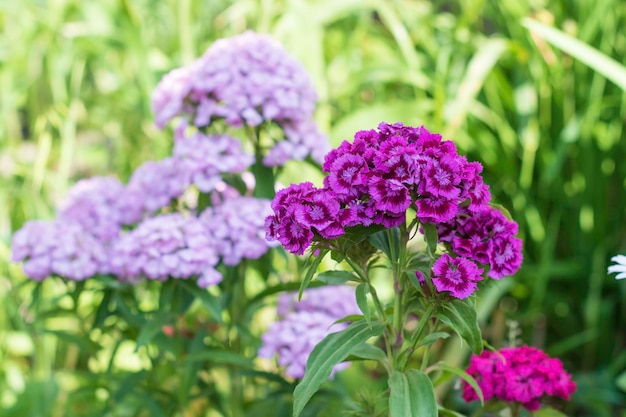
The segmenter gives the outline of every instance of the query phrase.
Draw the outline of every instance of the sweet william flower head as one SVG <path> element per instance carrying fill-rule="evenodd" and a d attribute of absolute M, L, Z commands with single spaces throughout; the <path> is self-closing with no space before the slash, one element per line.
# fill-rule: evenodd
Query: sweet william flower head
<path fill-rule="evenodd" d="M 527 346 L 500 349 L 496 352 L 485 351 L 479 356 L 473 356 L 466 371 L 475 378 L 484 395 L 485 401 L 494 398 L 503 401 L 520 404 L 530 411 L 534 411 L 540 408 L 542 398 L 550 396 L 558 397 L 567 400 L 576 389 L 576 385 L 569 374 L 564 371 L 561 361 L 555 358 L 551 358 L 539 349 Z M 479 399 L 476 393 L 470 385 L 463 381 L 463 398 L 468 402 Z"/>
<path fill-rule="evenodd" d="M 144 220 L 133 230 L 118 240 L 113 249 L 111 265 L 113 272 L 123 281 L 134 282 L 142 278 L 164 281 L 170 278 L 188 279 L 192 277 L 198 277 L 198 284 L 204 287 L 219 283 L 222 278 L 220 273 L 214 269 L 218 261 L 218 256 L 209 235 L 201 221 L 196 218 L 184 216 L 178 213 L 160 215 Z"/>
<path fill-rule="evenodd" d="M 23 261 L 24 273 L 32 279 L 39 281 L 51 275 L 55 275 L 72 280 L 81 281 L 99 274 L 109 273 L 109 254 L 102 242 L 84 229 L 81 224 L 71 220 L 59 219 L 51 221 L 32 221 L 25 223 L 23 227 L 14 234 L 12 241 L 12 261 Z"/>
<path fill-rule="evenodd" d="M 477 281 L 482 280 L 482 270 L 477 267 L 475 263 L 462 257 L 454 258 L 447 254 L 443 254 L 433 265 L 431 279 L 438 292 L 448 291 L 450 295 L 456 298 L 463 299 L 469 297 L 477 288 Z"/>
<path fill-rule="evenodd" d="M 203 211 L 199 218 L 205 227 L 216 251 L 225 265 L 238 265 L 242 259 L 257 259 L 266 253 L 270 247 L 276 246 L 276 242 L 268 242 L 264 236 L 264 218 L 271 213 L 270 201 L 265 199 L 259 199 L 251 197 L 243 197 L 239 196 L 227 199 L 217 205 L 208 208 Z"/>

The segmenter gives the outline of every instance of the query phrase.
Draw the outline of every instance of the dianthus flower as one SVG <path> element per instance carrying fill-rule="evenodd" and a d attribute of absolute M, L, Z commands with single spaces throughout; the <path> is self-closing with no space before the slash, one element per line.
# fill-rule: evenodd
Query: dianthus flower
<path fill-rule="evenodd" d="M 151 214 L 169 205 L 172 199 L 180 197 L 190 184 L 191 178 L 190 172 L 185 165 L 180 163 L 176 158 L 170 157 L 157 162 L 153 161 L 149 161 L 142 164 L 132 175 L 127 186 L 122 199 L 133 206 L 138 206 L 142 208 L 140 213 L 147 214 Z M 131 223 L 138 221 L 142 216 L 137 216 Z"/>
<path fill-rule="evenodd" d="M 113 247 L 111 265 L 112 270 L 121 280 L 133 282 L 143 277 L 150 279 L 164 281 L 170 278 L 187 279 L 193 277 L 198 277 L 198 286 L 205 287 L 218 284 L 222 279 L 221 274 L 214 268 L 218 261 L 218 257 L 211 238 L 207 233 L 201 221 L 193 217 L 185 217 L 178 213 L 160 215 L 143 221 L 133 230 L 118 240 Z"/>
<path fill-rule="evenodd" d="M 486 206 L 479 210 L 472 212 L 466 209 L 462 210 L 456 218 L 447 223 L 438 225 L 439 241 L 449 243 L 453 251 L 460 256 L 466 257 L 480 264 L 491 266 L 487 275 L 498 280 L 505 276 L 514 274 L 520 268 L 523 258 L 521 251 L 523 242 L 515 236 L 519 230 L 516 222 L 508 220 L 497 208 Z"/>
<path fill-rule="evenodd" d="M 433 265 L 431 279 L 438 292 L 449 291 L 450 295 L 456 298 L 463 299 L 468 297 L 476 290 L 477 286 L 476 282 L 482 280 L 482 270 L 477 267 L 475 263 L 462 257 L 454 258 L 444 253 Z"/>
<path fill-rule="evenodd" d="M 51 275 L 56 275 L 73 280 L 80 281 L 98 274 L 109 272 L 108 253 L 101 241 L 85 230 L 80 223 L 64 219 L 49 221 L 29 221 L 13 235 L 11 250 L 12 250 L 12 261 L 23 261 L 24 273 L 32 279 L 39 281 Z"/>
<path fill-rule="evenodd" d="M 209 126 L 215 119 L 222 119 L 229 125 L 237 128 L 244 125 L 255 127 L 267 121 L 271 121 L 279 125 L 285 133 L 287 141 L 279 141 L 276 148 L 271 150 L 265 161 L 268 166 L 281 165 L 288 159 L 303 159 L 311 153 L 314 158 L 324 156 L 320 150 L 328 146 L 327 138 L 320 134 L 313 120 L 313 114 L 317 98 L 312 81 L 303 66 L 296 60 L 275 40 L 267 35 L 260 35 L 250 31 L 240 35 L 216 41 L 202 56 L 187 67 L 175 70 L 165 76 L 156 88 L 152 97 L 152 107 L 156 117 L 157 126 L 163 128 L 173 117 L 182 116 L 197 127 Z"/>
<path fill-rule="evenodd" d="M 200 191 L 207 193 L 213 191 L 222 178 L 221 173 L 239 173 L 245 171 L 254 161 L 253 156 L 244 152 L 239 140 L 227 135 L 206 135 L 198 131 L 190 135 L 185 135 L 181 132 L 177 133 L 174 146 L 174 159 L 180 162 L 184 171 L 190 175 L 190 181 L 197 186 Z"/>
<path fill-rule="evenodd" d="M 436 224 L 449 222 L 464 209 L 472 213 L 482 210 L 490 201 L 490 194 L 480 175 L 482 168 L 477 162 L 468 162 L 466 158 L 457 154 L 454 142 L 442 140 L 440 135 L 434 134 L 423 127 L 417 128 L 404 126 L 400 123 L 393 124 L 381 123 L 376 130 L 356 132 L 353 143 L 345 141 L 326 155 L 322 169 L 329 174 L 324 179 L 324 188 L 294 185 L 278 193 L 273 202 L 274 214 L 266 219 L 267 238 L 279 240 L 290 252 L 302 254 L 315 238 L 331 240 L 344 235 L 346 227 L 376 224 L 389 228 L 398 226 L 406 221 L 406 212 L 411 207 L 416 209 L 418 221 Z"/>
<path fill-rule="evenodd" d="M 468 368 L 467 373 L 474 377 L 482 391 L 485 401 L 493 398 L 504 401 L 520 403 L 529 411 L 539 410 L 543 396 L 554 396 L 568 400 L 576 388 L 576 384 L 572 380 L 570 375 L 564 371 L 562 363 L 558 358 L 551 358 L 539 349 L 527 346 L 500 349 L 496 352 L 483 351 L 481 355 L 472 357 Z M 463 399 L 468 402 L 478 400 L 477 392 L 468 384 L 463 381 Z"/>
<path fill-rule="evenodd" d="M 225 199 L 222 203 L 205 209 L 199 218 L 204 225 L 213 243 L 215 249 L 225 265 L 238 265 L 242 259 L 257 259 L 267 252 L 269 248 L 275 245 L 265 240 L 264 235 L 264 219 L 271 211 L 270 200 L 239 196 L 241 197 Z"/>
<path fill-rule="evenodd" d="M 278 364 L 285 368 L 286 374 L 296 378 L 302 378 L 305 373 L 305 369 L 308 358 L 314 347 L 330 333 L 340 331 L 347 327 L 347 323 L 334 323 L 338 320 L 350 314 L 359 314 L 360 310 L 356 304 L 353 288 L 346 286 L 328 286 L 305 290 L 302 301 L 297 303 L 297 294 L 291 293 L 281 294 L 278 304 L 278 312 L 282 319 L 270 325 L 267 332 L 262 336 L 263 344 L 258 353 L 261 358 L 270 358 L 278 354 Z M 345 362 L 336 365 L 333 369 L 331 376 L 336 372 L 348 367 L 349 363 Z"/>
<path fill-rule="evenodd" d="M 124 187 L 117 179 L 109 177 L 92 177 L 94 178 L 80 180 L 70 189 L 64 202 L 59 209 L 59 218 L 74 221 L 81 225 L 85 230 L 104 242 L 109 242 L 119 236 L 121 225 L 126 224 L 126 219 L 141 216 L 140 205 L 125 204 L 121 197 L 124 192 Z"/>

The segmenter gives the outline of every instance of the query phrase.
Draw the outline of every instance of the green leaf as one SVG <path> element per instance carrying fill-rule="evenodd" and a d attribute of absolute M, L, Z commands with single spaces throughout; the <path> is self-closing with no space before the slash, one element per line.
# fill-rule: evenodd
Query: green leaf
<path fill-rule="evenodd" d="M 438 407 L 439 415 L 454 417 L 466 417 L 465 415 L 442 407 Z"/>
<path fill-rule="evenodd" d="M 254 191 L 254 197 L 261 198 L 272 199 L 275 195 L 275 185 L 273 168 L 265 166 L 262 161 L 262 159 L 258 159 L 250 169 L 256 179 L 256 183 Z"/>
<path fill-rule="evenodd" d="M 436 250 L 438 242 L 438 235 L 437 231 L 436 226 L 430 223 L 422 223 L 421 225 L 424 231 L 424 238 L 427 245 L 428 252 L 430 257 L 434 257 Z"/>
<path fill-rule="evenodd" d="M 359 308 L 362 311 L 366 321 L 369 322 L 371 321 L 371 312 L 369 304 L 367 298 L 367 293 L 369 293 L 369 285 L 366 283 L 360 283 L 356 288 L 356 301 Z"/>
<path fill-rule="evenodd" d="M 481 389 L 474 378 L 470 375 L 461 369 L 448 365 L 443 362 L 435 364 L 435 368 L 440 369 L 443 371 L 451 373 L 461 378 L 467 382 L 474 390 L 478 396 L 481 402 L 481 405 L 484 405 L 484 399 L 483 394 Z"/>
<path fill-rule="evenodd" d="M 417 344 L 416 343 L 416 348 L 418 347 L 425 346 L 429 346 L 433 344 L 438 340 L 440 339 L 444 339 L 449 338 L 450 334 L 446 332 L 436 332 L 428 335 Z"/>
<path fill-rule="evenodd" d="M 219 299 L 208 291 L 209 290 L 199 288 L 194 282 L 192 282 L 181 280 L 180 285 L 193 296 L 200 300 L 201 304 L 209 311 L 215 320 L 222 324 L 223 324 L 223 319 L 222 317 L 223 309 Z"/>
<path fill-rule="evenodd" d="M 448 325 L 461 337 L 467 342 L 472 352 L 478 355 L 482 352 L 483 347 L 481 331 L 478 325 L 476 310 L 473 304 L 468 300 L 455 299 L 442 305 L 442 309 L 437 315 L 441 321 Z"/>
<path fill-rule="evenodd" d="M 429 377 L 422 372 L 417 370 L 409 370 L 406 375 L 400 371 L 394 370 L 389 381 L 390 394 L 389 407 L 391 417 L 438 417 L 438 409 L 435 397 L 433 385 Z"/>
<path fill-rule="evenodd" d="M 155 336 L 162 332 L 163 326 L 171 322 L 171 316 L 164 314 L 160 315 L 156 315 L 153 319 L 146 322 L 141 328 L 138 335 L 136 343 L 136 351 L 138 351 L 141 346 L 145 345 L 151 341 Z"/>
<path fill-rule="evenodd" d="M 400 242 L 400 233 L 399 228 L 395 227 L 390 229 L 385 229 L 381 231 L 374 233 L 369 236 L 370 243 L 376 248 L 382 251 L 392 263 L 398 261 Z"/>
<path fill-rule="evenodd" d="M 304 377 L 294 390 L 294 399 L 293 416 L 298 417 L 315 392 L 317 392 L 321 384 L 327 380 L 330 375 L 332 370 L 335 365 L 345 359 L 356 346 L 363 343 L 372 337 L 381 335 L 386 324 L 378 322 L 368 323 L 364 321 L 360 321 L 352 324 L 342 331 L 327 335 L 312 351 L 307 362 L 306 371 Z"/>
<path fill-rule="evenodd" d="M 624 91 L 626 91 L 626 67 L 603 53 L 581 41 L 568 35 L 557 29 L 525 17 L 522 21 L 522 25 L 564 52 L 574 57 L 616 84 Z"/>
<path fill-rule="evenodd" d="M 316 278 L 318 280 L 327 284 L 335 285 L 336 284 L 342 284 L 346 282 L 353 281 L 358 282 L 358 277 L 352 273 L 348 271 L 340 270 L 332 270 L 330 271 L 321 272 Z"/>
<path fill-rule="evenodd" d="M 361 359 L 377 361 L 387 365 L 387 358 L 383 350 L 376 346 L 367 343 L 363 343 L 356 346 L 350 351 L 350 355 Z"/>
<path fill-rule="evenodd" d="M 328 248 L 320 251 L 319 255 L 316 258 L 315 255 L 311 255 L 311 258 L 315 258 L 314 259 L 311 265 L 308 269 L 300 286 L 298 300 L 302 298 L 303 291 L 307 288 L 310 281 L 317 271 L 317 269 L 325 256 L 329 252 Z"/>

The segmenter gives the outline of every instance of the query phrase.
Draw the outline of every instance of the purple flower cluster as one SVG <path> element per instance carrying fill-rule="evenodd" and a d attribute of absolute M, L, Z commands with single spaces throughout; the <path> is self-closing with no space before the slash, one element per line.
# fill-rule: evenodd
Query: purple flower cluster
<path fill-rule="evenodd" d="M 206 135 L 198 131 L 188 136 L 181 132 L 177 132 L 173 151 L 174 159 L 180 163 L 179 168 L 181 172 L 188 172 L 190 176 L 190 182 L 196 185 L 199 190 L 206 193 L 213 191 L 215 187 L 222 179 L 221 173 L 240 173 L 246 170 L 254 161 L 253 156 L 244 152 L 239 140 L 227 135 Z"/>
<path fill-rule="evenodd" d="M 224 200 L 221 204 L 206 208 L 201 214 L 199 219 L 204 225 L 211 239 L 218 254 L 225 265 L 238 265 L 243 258 L 250 259 L 257 259 L 267 252 L 270 247 L 275 246 L 271 242 L 267 242 L 264 237 L 264 218 L 271 213 L 270 201 L 251 197 L 237 197 Z"/>
<path fill-rule="evenodd" d="M 136 205 L 132 204 L 126 204 L 120 197 L 125 191 L 124 187 L 117 179 L 110 177 L 92 177 L 94 178 L 80 180 L 70 189 L 64 202 L 58 210 L 58 217 L 63 220 L 74 221 L 81 225 L 86 231 L 103 242 L 110 242 L 118 237 L 122 225 L 133 223 L 135 218 L 141 214 Z"/>
<path fill-rule="evenodd" d="M 139 215 L 132 219 L 133 223 L 141 219 L 142 215 L 149 215 L 169 205 L 172 199 L 180 197 L 189 186 L 191 182 L 191 172 L 173 156 L 159 161 L 149 161 L 145 162 L 135 170 L 130 179 L 124 194 L 121 198 L 130 205 L 137 208 L 132 212 Z"/>
<path fill-rule="evenodd" d="M 468 162 L 466 158 L 457 154 L 454 142 L 442 140 L 440 135 L 431 133 L 425 128 L 406 127 L 399 123 L 393 124 L 381 123 L 376 130 L 357 132 L 352 143 L 346 141 L 326 155 L 323 168 L 328 174 L 324 179 L 324 187 L 320 189 L 309 183 L 294 185 L 278 193 L 272 203 L 274 214 L 266 219 L 267 238 L 279 240 L 292 253 L 303 254 L 316 235 L 322 239 L 334 239 L 344 234 L 346 227 L 376 224 L 390 228 L 406 222 L 406 209 L 415 208 L 419 221 L 437 224 L 451 221 L 464 208 L 471 213 L 479 212 L 490 201 L 490 194 L 480 175 L 482 168 L 478 162 Z"/>
<path fill-rule="evenodd" d="M 193 276 L 198 276 L 198 285 L 203 288 L 209 286 L 218 284 L 222 279 L 222 275 L 214 268 L 218 261 L 217 253 L 210 236 L 201 221 L 193 217 L 185 217 L 178 213 L 160 215 L 144 220 L 136 228 L 115 242 L 112 252 L 111 269 L 121 280 L 133 282 L 143 277 L 150 279 L 164 281 L 170 278 L 188 279 Z"/>
<path fill-rule="evenodd" d="M 433 263 L 431 278 L 434 285 L 438 292 L 449 291 L 450 295 L 456 298 L 463 299 L 469 297 L 477 288 L 477 282 L 483 279 L 482 275 L 483 270 L 477 267 L 475 263 L 462 257 L 455 258 L 445 253 Z M 416 271 L 417 280 L 421 283 L 425 282 L 425 278 L 420 271 Z"/>
<path fill-rule="evenodd" d="M 356 302 L 353 288 L 346 286 L 327 286 L 305 290 L 302 301 L 297 302 L 297 294 L 287 293 L 281 295 L 278 304 L 278 312 L 282 319 L 270 325 L 267 332 L 262 336 L 263 344 L 258 353 L 261 358 L 271 358 L 278 354 L 278 364 L 286 368 L 285 373 L 295 378 L 302 378 L 305 373 L 305 369 L 308 358 L 314 347 L 330 333 L 343 330 L 347 327 L 346 323 L 332 324 L 337 320 L 352 314 L 361 314 Z M 333 369 L 333 374 L 350 366 L 347 362 L 336 365 Z"/>
<path fill-rule="evenodd" d="M 51 221 L 32 221 L 25 223 L 23 227 L 13 235 L 12 244 L 12 262 L 23 261 L 24 273 L 34 280 L 42 280 L 51 275 L 56 275 L 75 280 L 83 280 L 99 273 L 107 273 L 109 269 L 107 251 L 102 242 L 85 230 L 79 222 L 63 219 Z"/>
<path fill-rule="evenodd" d="M 438 225 L 439 241 L 448 243 L 456 254 L 470 259 L 480 264 L 490 266 L 488 276 L 499 280 L 505 276 L 514 274 L 520 268 L 523 258 L 521 251 L 522 247 L 522 240 L 515 237 L 518 231 L 517 223 L 509 220 L 497 209 L 486 205 L 481 210 L 472 213 L 468 210 L 463 210 L 453 219 L 449 222 Z"/>
<path fill-rule="evenodd" d="M 157 126 L 162 128 L 175 116 L 185 116 L 196 127 L 206 127 L 216 119 L 224 119 L 227 124 L 237 128 L 245 125 L 255 127 L 266 121 L 273 121 L 283 128 L 288 143 L 279 142 L 276 148 L 270 151 L 265 163 L 270 166 L 283 164 L 288 159 L 302 159 L 308 155 L 321 156 L 328 146 L 327 138 L 320 134 L 312 118 L 317 97 L 311 80 L 304 68 L 277 41 L 266 35 L 260 35 L 249 31 L 241 35 L 216 41 L 202 56 L 187 67 L 176 69 L 165 76 L 154 91 L 152 98 L 152 104 Z"/>
<path fill-rule="evenodd" d="M 507 402 L 514 402 L 522 404 L 525 408 L 531 411 L 539 410 L 541 404 L 541 399 L 545 396 L 555 396 L 568 400 L 576 388 L 576 384 L 572 381 L 571 377 L 563 368 L 562 362 L 556 358 L 551 358 L 539 349 L 527 346 L 505 348 L 495 352 L 485 351 L 479 356 L 472 356 L 467 372 L 476 379 L 486 401 L 494 398 Z M 468 402 L 478 400 L 478 396 L 474 389 L 467 383 L 463 381 L 463 399 Z"/>

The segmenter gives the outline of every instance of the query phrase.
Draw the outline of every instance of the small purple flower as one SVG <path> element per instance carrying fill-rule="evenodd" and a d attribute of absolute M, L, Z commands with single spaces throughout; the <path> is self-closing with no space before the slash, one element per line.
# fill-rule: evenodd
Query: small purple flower
<path fill-rule="evenodd" d="M 157 162 L 151 161 L 145 162 L 132 174 L 124 194 L 121 198 L 125 199 L 133 204 L 142 207 L 142 212 L 146 214 L 151 214 L 169 205 L 172 199 L 180 197 L 190 184 L 191 178 L 190 171 L 182 164 L 174 158 L 170 157 Z"/>
<path fill-rule="evenodd" d="M 144 220 L 133 230 L 118 240 L 113 249 L 111 264 L 113 272 L 122 280 L 134 282 L 143 277 L 150 279 L 164 281 L 170 278 L 187 279 L 193 277 L 198 277 L 198 286 L 215 285 L 221 281 L 221 275 L 214 268 L 218 261 L 218 256 L 213 243 L 204 226 L 200 220 L 176 213 L 161 215 Z"/>
<path fill-rule="evenodd" d="M 14 234 L 12 241 L 12 262 L 23 261 L 24 273 L 32 279 L 39 281 L 51 275 L 56 275 L 73 280 L 80 281 L 99 274 L 109 273 L 108 252 L 101 242 L 83 228 L 81 224 L 70 220 L 59 219 L 52 221 L 32 221 L 25 223 L 23 227 Z"/>
<path fill-rule="evenodd" d="M 190 135 L 186 135 L 181 132 L 177 133 L 174 146 L 174 159 L 180 163 L 183 172 L 187 172 L 190 177 L 190 182 L 196 185 L 200 191 L 207 193 L 213 191 L 222 178 L 222 173 L 240 173 L 246 170 L 254 161 L 254 157 L 243 151 L 240 140 L 226 135 L 206 135 L 197 131 Z"/>
<path fill-rule="evenodd" d="M 118 237 L 126 216 L 125 211 L 139 211 L 139 206 L 124 206 L 121 197 L 124 192 L 124 187 L 117 179 L 109 177 L 95 177 L 79 181 L 69 191 L 64 202 L 59 209 L 59 218 L 65 220 L 72 220 L 81 225 L 85 230 L 104 242 L 109 242 Z"/>
<path fill-rule="evenodd" d="M 206 209 L 199 218 L 204 225 L 215 249 L 225 265 L 238 265 L 242 259 L 257 259 L 266 253 L 270 247 L 276 246 L 275 243 L 268 242 L 265 238 L 264 219 L 271 213 L 270 200 L 241 196 L 236 198 L 230 198 L 218 205 Z"/>
<path fill-rule="evenodd" d="M 469 297 L 477 288 L 476 282 L 482 280 L 482 276 L 483 270 L 478 268 L 472 261 L 464 258 L 453 258 L 447 254 L 443 254 L 434 264 L 432 270 L 432 281 L 436 289 L 440 292 L 445 291 L 449 291 L 451 296 L 461 299 Z"/>
<path fill-rule="evenodd" d="M 305 369 L 308 358 L 314 347 L 330 333 L 342 330 L 347 327 L 347 323 L 334 323 L 338 320 L 353 314 L 361 314 L 355 299 L 354 288 L 347 286 L 325 286 L 327 287 L 312 288 L 305 290 L 301 301 L 297 301 L 297 293 L 284 293 L 279 297 L 277 310 L 280 320 L 271 324 L 266 333 L 262 336 L 263 344 L 258 353 L 261 358 L 271 358 L 278 354 L 278 364 L 285 368 L 286 374 L 295 378 L 302 378 L 305 373 Z M 347 362 L 335 366 L 331 375 L 350 366 Z"/>

